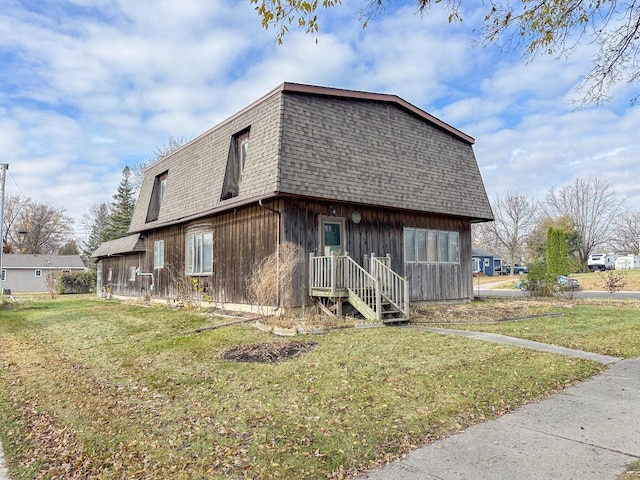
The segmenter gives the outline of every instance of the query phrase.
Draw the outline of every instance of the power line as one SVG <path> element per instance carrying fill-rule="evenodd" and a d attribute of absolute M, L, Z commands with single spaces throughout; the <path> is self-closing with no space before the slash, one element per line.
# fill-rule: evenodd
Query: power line
<path fill-rule="evenodd" d="M 10 171 L 8 171 L 9 175 L 13 181 L 19 191 L 22 196 L 25 196 L 24 192 L 22 191 L 15 178 Z"/>

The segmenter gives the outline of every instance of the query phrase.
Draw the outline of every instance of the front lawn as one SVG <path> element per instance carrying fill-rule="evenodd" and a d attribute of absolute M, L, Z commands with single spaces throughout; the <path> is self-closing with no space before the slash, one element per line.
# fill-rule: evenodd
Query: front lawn
<path fill-rule="evenodd" d="M 502 334 L 600 354 L 628 358 L 640 356 L 640 301 L 579 300 L 549 299 L 524 300 L 507 300 L 489 299 L 476 305 L 472 304 L 449 307 L 448 321 L 440 324 L 445 327 Z M 435 324 L 438 320 L 431 315 L 421 315 L 413 317 L 414 322 Z"/>
<path fill-rule="evenodd" d="M 85 297 L 61 297 L 55 300 L 40 299 L 3 307 L 0 313 L 0 434 L 12 479 L 55 478 L 139 479 L 194 478 L 342 478 L 401 456 L 414 448 L 514 408 L 597 373 L 604 366 L 586 361 L 472 340 L 395 328 L 345 329 L 322 335 L 279 339 L 246 323 L 195 333 L 196 329 L 222 321 L 199 312 L 174 311 L 162 306 L 134 305 Z M 238 362 L 221 358 L 234 346 L 245 352 L 255 345 L 294 341 L 306 343 L 296 356 L 277 362 Z M 578 316 L 567 316 L 565 331 L 575 327 L 587 337 L 604 338 L 617 317 L 611 308 L 585 306 Z M 593 317 L 610 316 L 598 332 L 590 332 L 579 320 L 591 311 Z M 615 345 L 631 342 L 627 332 L 612 327 L 612 336 L 623 336 Z M 534 324 L 516 322 L 514 326 L 522 331 Z M 616 349 L 631 355 L 633 349 L 620 347 Z"/>

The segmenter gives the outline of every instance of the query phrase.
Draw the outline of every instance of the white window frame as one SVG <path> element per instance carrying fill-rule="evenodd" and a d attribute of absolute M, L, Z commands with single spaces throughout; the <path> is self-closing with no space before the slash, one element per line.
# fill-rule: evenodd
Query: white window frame
<path fill-rule="evenodd" d="M 42 276 L 42 269 L 35 269 L 35 277 L 37 278 L 41 278 Z"/>
<path fill-rule="evenodd" d="M 213 274 L 213 232 L 199 232 L 186 235 L 185 256 L 185 262 L 186 274 L 192 276 L 204 276 Z"/>
<path fill-rule="evenodd" d="M 158 240 L 154 242 L 154 269 L 159 269 L 164 268 L 165 254 L 165 250 L 164 248 L 165 244 L 164 240 Z"/>
<path fill-rule="evenodd" d="M 1 274 L 1 279 L 2 281 L 6 281 L 6 270 L 4 269 L 2 269 Z"/>

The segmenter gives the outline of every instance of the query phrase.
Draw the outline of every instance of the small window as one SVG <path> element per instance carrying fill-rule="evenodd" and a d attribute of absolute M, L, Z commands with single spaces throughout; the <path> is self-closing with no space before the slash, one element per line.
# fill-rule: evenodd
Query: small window
<path fill-rule="evenodd" d="M 154 241 L 154 269 L 164 268 L 164 240 Z"/>
<path fill-rule="evenodd" d="M 438 262 L 438 232 L 434 230 L 428 230 L 428 245 L 427 262 Z"/>
<path fill-rule="evenodd" d="M 449 232 L 449 262 L 456 263 L 460 262 L 459 249 L 459 236 L 458 232 Z"/>
<path fill-rule="evenodd" d="M 110 282 L 112 281 L 113 275 L 113 269 L 111 268 L 109 268 L 107 277 L 107 281 Z"/>
<path fill-rule="evenodd" d="M 130 267 L 129 270 L 129 280 L 130 282 L 134 282 L 136 281 L 137 273 L 137 267 Z"/>
<path fill-rule="evenodd" d="M 415 247 L 415 229 L 411 228 L 406 228 L 404 231 L 404 242 L 405 262 L 416 262 Z"/>
<path fill-rule="evenodd" d="M 168 176 L 168 171 L 156 176 L 148 209 L 146 220 L 147 223 L 157 220 L 159 215 L 159 212 L 164 194 L 166 189 Z"/>
<path fill-rule="evenodd" d="M 438 235 L 439 247 L 439 262 L 449 262 L 449 249 L 448 236 L 448 232 L 441 231 Z"/>
<path fill-rule="evenodd" d="M 1 277 L 2 281 L 6 281 L 6 270 L 3 269 L 1 273 Z"/>
<path fill-rule="evenodd" d="M 42 277 L 42 271 L 43 270 L 37 269 L 35 271 L 35 277 L 38 278 Z"/>
<path fill-rule="evenodd" d="M 416 232 L 416 261 L 421 262 L 427 262 L 427 231 L 419 228 Z"/>
<path fill-rule="evenodd" d="M 197 233 L 195 234 L 190 234 L 186 236 L 186 273 L 189 275 L 205 275 L 213 273 L 213 233 Z"/>

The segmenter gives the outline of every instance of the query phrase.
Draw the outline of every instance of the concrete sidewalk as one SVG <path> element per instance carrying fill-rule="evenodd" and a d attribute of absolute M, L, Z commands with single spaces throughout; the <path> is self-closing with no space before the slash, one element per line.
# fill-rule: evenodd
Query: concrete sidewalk
<path fill-rule="evenodd" d="M 640 358 L 619 361 L 601 374 L 538 403 L 526 405 L 495 420 L 476 425 L 443 440 L 412 452 L 403 460 L 373 471 L 361 478 L 372 480 L 488 480 L 615 480 L 635 461 L 640 459 Z"/>
<path fill-rule="evenodd" d="M 9 478 L 7 470 L 5 465 L 4 458 L 3 450 L 1 442 L 0 443 L 0 480 L 8 480 Z"/>

